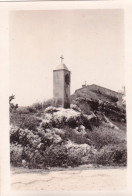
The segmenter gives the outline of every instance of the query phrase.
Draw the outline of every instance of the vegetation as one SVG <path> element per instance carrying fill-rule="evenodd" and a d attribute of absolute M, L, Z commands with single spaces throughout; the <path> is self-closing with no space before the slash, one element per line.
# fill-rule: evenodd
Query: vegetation
<path fill-rule="evenodd" d="M 17 109 L 18 108 L 18 104 L 16 104 L 16 105 L 12 103 L 12 100 L 15 99 L 15 95 L 11 95 L 10 97 L 9 95 L 9 106 L 10 112 Z"/>
<path fill-rule="evenodd" d="M 112 166 L 127 166 L 127 154 L 126 139 L 125 120 L 121 122 L 121 119 L 125 119 L 125 111 L 112 103 L 100 102 L 96 100 L 82 97 L 79 97 L 74 99 L 70 109 L 53 108 L 53 101 L 49 100 L 43 103 L 36 103 L 28 107 L 21 107 L 10 109 L 10 157 L 11 165 L 18 167 L 39 168 L 77 166 L 83 164 L 103 165 Z M 9 104 L 16 97 L 12 96 L 10 99 Z"/>

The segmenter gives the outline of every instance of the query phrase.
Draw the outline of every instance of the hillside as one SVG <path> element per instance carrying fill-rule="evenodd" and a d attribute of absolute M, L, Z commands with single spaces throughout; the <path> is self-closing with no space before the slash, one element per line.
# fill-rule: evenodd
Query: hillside
<path fill-rule="evenodd" d="M 95 85 L 89 85 L 75 91 L 75 92 L 71 97 L 72 103 L 74 103 L 80 107 L 83 111 L 83 112 L 88 114 L 89 113 L 93 112 L 97 114 L 98 115 L 100 114 L 101 116 L 104 115 L 110 119 L 111 120 L 116 122 L 125 123 L 126 121 L 126 108 L 124 100 L 124 95 L 120 93 Z"/>
<path fill-rule="evenodd" d="M 91 164 L 98 168 L 99 165 L 116 166 L 125 166 L 127 161 L 126 136 L 126 115 L 125 104 L 123 100 L 123 94 L 115 92 L 96 85 L 90 85 L 77 90 L 75 92 L 71 97 L 71 108 L 67 109 L 54 107 L 51 100 L 44 103 L 37 103 L 32 106 L 23 108 L 19 107 L 10 111 L 10 122 L 11 126 L 10 133 L 10 140 L 11 146 L 10 150 L 11 158 L 11 165 L 19 167 L 21 166 L 31 168 L 61 167 L 76 166 L 84 164 Z"/>

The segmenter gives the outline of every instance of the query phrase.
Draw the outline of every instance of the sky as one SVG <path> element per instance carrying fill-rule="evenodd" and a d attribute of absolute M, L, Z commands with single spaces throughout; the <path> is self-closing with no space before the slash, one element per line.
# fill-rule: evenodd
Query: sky
<path fill-rule="evenodd" d="M 106 9 L 98 10 L 93 10 L 56 10 L 20 11 L 11 11 L 9 17 L 9 30 L 10 46 L 9 50 L 10 54 L 10 95 L 15 93 L 15 101 L 20 106 L 25 106 L 30 105 L 36 102 L 41 102 L 53 97 L 53 69 L 60 64 L 60 56 L 64 55 L 64 62 L 71 72 L 71 95 L 87 81 L 87 85 L 95 84 L 117 91 L 121 89 L 125 84 L 124 50 L 124 19 L 123 10 L 118 9 L 110 10 Z"/>

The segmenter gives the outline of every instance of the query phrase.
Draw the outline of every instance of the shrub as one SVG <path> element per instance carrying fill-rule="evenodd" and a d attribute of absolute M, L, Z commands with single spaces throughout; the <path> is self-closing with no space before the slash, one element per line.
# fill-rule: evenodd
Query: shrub
<path fill-rule="evenodd" d="M 40 129 L 38 132 L 39 137 L 41 137 L 41 141 L 44 145 L 45 149 L 47 146 L 51 146 L 49 145 L 60 143 L 62 141 L 60 136 L 56 134 L 54 130 L 52 129 L 44 129 L 46 130 Z"/>
<path fill-rule="evenodd" d="M 63 145 L 55 145 L 57 146 L 52 145 L 45 150 L 47 151 L 44 151 L 44 159 L 45 157 L 44 161 L 46 166 L 55 167 L 67 167 L 68 165 L 68 155 L 66 147 Z"/>
<path fill-rule="evenodd" d="M 24 146 L 25 146 L 29 145 L 30 147 L 37 148 L 38 144 L 41 142 L 41 138 L 37 135 L 35 134 L 31 131 L 27 129 L 22 130 L 24 129 L 19 129 L 19 143 L 23 145 Z"/>
<path fill-rule="evenodd" d="M 91 132 L 87 131 L 87 136 L 91 141 L 94 146 L 98 149 L 99 149 L 106 145 L 113 144 L 117 144 L 121 143 L 125 141 L 125 139 L 121 137 L 121 130 L 119 131 L 115 130 L 111 128 L 101 126 L 98 128 L 94 127 L 93 131 Z"/>
<path fill-rule="evenodd" d="M 35 134 L 31 131 L 27 129 L 16 128 L 12 128 L 14 129 L 11 129 L 10 134 L 10 141 L 11 143 L 22 144 L 20 145 L 25 146 L 30 145 L 28 146 L 32 147 L 36 148 L 39 143 L 41 142 L 41 138 L 37 135 Z"/>
<path fill-rule="evenodd" d="M 31 170 L 31 168 L 35 168 L 38 169 L 43 168 L 44 159 L 43 152 L 41 150 L 35 149 L 35 150 L 32 148 L 26 147 L 24 153 L 24 159 L 26 160 L 27 164 L 27 165 Z"/>
<path fill-rule="evenodd" d="M 23 147 L 19 144 L 20 145 L 16 144 L 11 144 L 10 147 L 10 161 L 13 166 L 21 166 L 22 164 L 22 160 L 23 156 L 22 158 L 23 151 Z"/>
<path fill-rule="evenodd" d="M 44 168 L 48 166 L 62 167 L 73 166 L 77 166 L 81 164 L 85 164 L 90 163 L 106 165 L 126 165 L 127 154 L 126 147 L 125 134 L 122 130 L 118 130 L 118 131 L 113 128 L 107 127 L 109 121 L 104 123 L 104 116 L 99 110 L 96 114 L 92 111 L 90 115 L 87 115 L 82 112 L 77 111 L 77 108 L 73 105 L 74 109 L 55 108 L 51 106 L 45 109 L 44 113 L 41 118 L 35 117 L 39 114 L 40 116 L 43 112 L 39 106 L 39 105 L 34 106 L 36 113 L 26 113 L 27 109 L 20 110 L 13 112 L 11 112 L 10 117 L 11 128 L 10 132 L 11 152 L 11 164 L 15 166 L 22 166 L 26 165 L 30 168 Z M 110 109 L 116 107 L 113 105 L 109 107 Z M 103 118 L 103 124 L 101 122 Z M 99 123 L 100 121 L 100 125 L 98 128 Z M 71 144 L 69 147 L 69 142 Z"/>
<path fill-rule="evenodd" d="M 107 165 L 111 165 L 115 166 L 117 165 L 126 166 L 127 164 L 127 153 L 126 144 L 124 143 L 123 143 L 116 145 L 117 144 L 113 145 L 109 144 L 110 145 L 105 146 L 101 149 L 99 150 L 97 154 L 96 153 L 94 157 L 94 161 L 96 164 Z"/>
<path fill-rule="evenodd" d="M 11 103 L 12 100 L 15 99 L 15 95 L 11 95 L 10 97 L 9 95 L 9 111 L 11 112 L 15 111 L 18 107 L 18 104 Z"/>
<path fill-rule="evenodd" d="M 17 126 L 23 129 L 27 129 L 26 128 L 30 130 L 37 131 L 37 127 L 41 124 L 40 123 L 42 120 L 34 116 L 27 114 L 20 114 L 17 112 L 13 113 L 11 113 L 10 116 L 10 124 L 14 124 L 12 125 Z"/>
<path fill-rule="evenodd" d="M 111 101 L 113 102 L 117 102 L 119 100 L 118 97 L 114 96 L 110 96 Z"/>
<path fill-rule="evenodd" d="M 79 117 L 75 118 L 73 117 L 71 117 L 68 119 L 67 120 L 65 123 L 65 125 L 69 126 L 69 127 L 73 128 L 77 127 L 80 123 L 79 120 L 80 122 L 80 118 Z"/>
<path fill-rule="evenodd" d="M 35 106 L 28 106 L 27 109 L 29 112 L 30 113 L 36 113 L 38 111 L 33 107 Z"/>
<path fill-rule="evenodd" d="M 53 101 L 53 99 L 48 99 L 48 100 L 43 102 L 42 105 L 43 110 L 48 107 L 50 106 L 54 106 Z"/>
<path fill-rule="evenodd" d="M 30 130 L 36 131 L 38 126 L 41 124 L 39 123 L 43 120 L 34 117 L 32 116 L 23 116 L 23 123 L 19 126 L 24 129 L 26 128 Z"/>
<path fill-rule="evenodd" d="M 83 164 L 89 163 L 91 160 L 91 156 L 96 153 L 96 149 L 94 147 L 84 143 L 82 144 L 77 144 L 69 140 L 66 145 L 68 153 L 68 159 L 69 165 L 76 166 Z"/>
<path fill-rule="evenodd" d="M 47 107 L 52 106 L 53 106 L 53 100 L 51 99 L 46 100 L 48 101 L 41 102 L 37 102 L 31 105 L 32 106 L 25 107 L 29 112 L 30 113 L 38 113 L 39 111 L 39 113 L 44 111 Z"/>
<path fill-rule="evenodd" d="M 67 126 L 65 126 L 64 129 L 65 131 L 63 136 L 62 134 L 62 139 L 66 141 L 69 140 L 70 140 L 78 144 L 82 144 L 86 143 L 87 144 L 88 143 L 89 145 L 89 141 L 86 137 L 86 135 L 82 134 L 78 134 L 76 131 L 71 128 L 70 128 Z"/>
<path fill-rule="evenodd" d="M 93 132 L 89 132 L 89 131 L 85 134 L 81 134 L 77 133 L 77 131 L 72 129 L 68 127 L 64 127 L 65 130 L 53 129 L 48 129 L 44 130 L 41 128 L 38 129 L 38 132 L 34 133 L 34 132 L 27 129 L 12 128 L 10 133 L 11 149 L 10 151 L 11 155 L 11 164 L 15 166 L 22 166 L 22 160 L 24 160 L 26 165 L 30 168 L 44 168 L 48 166 L 53 167 L 53 166 L 58 167 L 77 166 L 81 164 L 85 164 L 90 163 L 94 164 L 111 165 L 126 165 L 127 155 L 126 146 L 126 142 L 119 138 L 119 133 L 112 132 L 108 130 L 106 135 L 106 130 L 102 128 L 103 131 L 97 132 L 97 130 L 93 130 Z"/>
<path fill-rule="evenodd" d="M 11 127 L 10 132 L 10 143 L 18 143 L 19 141 L 19 128 L 17 127 Z"/>
<path fill-rule="evenodd" d="M 17 109 L 17 113 L 20 114 L 29 114 L 29 112 L 28 107 L 20 107 Z"/>

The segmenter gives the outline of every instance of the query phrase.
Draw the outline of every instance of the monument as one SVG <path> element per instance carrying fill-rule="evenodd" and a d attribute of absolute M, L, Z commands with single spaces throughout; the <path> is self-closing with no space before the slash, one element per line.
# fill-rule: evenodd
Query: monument
<path fill-rule="evenodd" d="M 53 95 L 55 108 L 56 107 L 70 108 L 70 82 L 71 84 L 70 77 L 71 73 L 68 69 L 66 65 L 63 62 L 63 58 L 64 60 L 63 56 L 59 57 L 61 58 L 61 64 L 54 69 L 53 72 Z"/>

